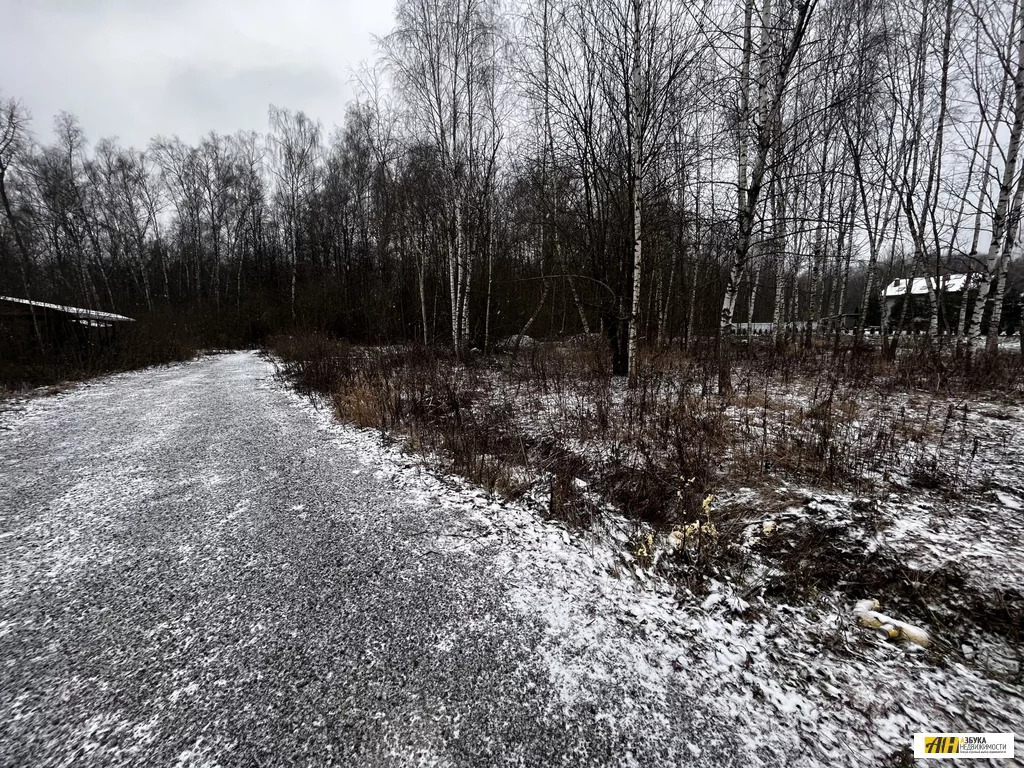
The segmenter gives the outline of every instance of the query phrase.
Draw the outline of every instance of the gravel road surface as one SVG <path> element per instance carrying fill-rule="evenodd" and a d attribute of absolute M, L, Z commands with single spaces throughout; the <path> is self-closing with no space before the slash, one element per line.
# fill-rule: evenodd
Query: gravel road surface
<path fill-rule="evenodd" d="M 509 575 L 486 546 L 471 558 L 435 545 L 460 510 L 408 503 L 393 481 L 369 471 L 359 448 L 325 429 L 273 375 L 273 367 L 253 353 L 238 353 L 98 380 L 54 397 L 31 399 L 0 415 L 0 765 L 266 766 L 275 765 L 741 765 L 724 735 L 677 686 L 651 686 L 621 667 L 621 679 L 582 680 L 567 694 L 564 670 L 558 674 L 545 621 L 508 599 Z M 605 660 L 644 653 L 620 637 L 616 648 L 583 650 Z M 605 610 L 597 597 L 591 612 Z"/>

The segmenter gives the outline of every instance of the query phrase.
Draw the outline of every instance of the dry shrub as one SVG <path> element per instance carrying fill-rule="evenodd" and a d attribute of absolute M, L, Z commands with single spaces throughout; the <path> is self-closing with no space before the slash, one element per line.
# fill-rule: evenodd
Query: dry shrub
<path fill-rule="evenodd" d="M 1013 392 L 1019 385 L 1019 361 L 1005 360 L 998 371 L 983 375 L 945 357 L 906 349 L 891 363 L 877 349 L 823 345 L 777 348 L 771 343 L 753 343 L 738 353 L 734 396 L 722 398 L 715 391 L 717 373 L 711 344 L 695 341 L 688 350 L 646 351 L 635 388 L 611 375 L 607 345 L 590 337 L 524 344 L 492 357 L 461 358 L 448 351 L 414 346 L 365 348 L 313 336 L 277 338 L 270 344 L 281 360 L 282 371 L 301 388 L 329 395 L 341 419 L 402 437 L 409 449 L 434 456 L 444 467 L 496 492 L 515 497 L 530 488 L 547 492 L 546 515 L 571 525 L 589 526 L 607 503 L 637 523 L 644 536 L 714 523 L 718 532 L 675 552 L 676 575 L 696 589 L 702 579 L 738 563 L 738 543 L 752 510 L 729 510 L 709 521 L 705 498 L 739 485 L 777 488 L 780 481 L 868 490 L 898 475 L 912 483 L 954 495 L 979 482 L 972 464 L 976 445 L 967 407 L 932 406 L 932 393 L 978 385 L 986 376 Z M 873 563 L 857 563 L 866 553 L 845 541 L 843 532 L 811 525 L 783 542 L 772 558 L 784 574 L 802 573 L 801 583 L 831 590 L 847 583 L 868 587 L 854 573 L 870 574 Z M 910 375 L 920 385 L 932 383 L 917 400 L 901 397 Z M 942 364 L 946 377 L 938 390 L 932 377 Z"/>
<path fill-rule="evenodd" d="M 406 437 L 408 446 L 418 451 L 433 454 L 446 460 L 450 469 L 485 487 L 510 494 L 520 491 L 511 469 L 524 447 L 508 408 L 484 403 L 485 389 L 480 369 L 461 364 L 452 354 L 420 347 L 358 348 L 321 337 L 277 337 L 268 344 L 281 360 L 282 373 L 301 389 L 328 395 L 339 417 L 355 424 Z"/>

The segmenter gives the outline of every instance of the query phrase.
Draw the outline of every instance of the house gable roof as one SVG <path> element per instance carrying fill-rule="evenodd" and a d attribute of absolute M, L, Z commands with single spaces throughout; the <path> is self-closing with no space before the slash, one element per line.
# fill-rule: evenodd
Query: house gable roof
<path fill-rule="evenodd" d="M 914 278 L 898 278 L 889 283 L 885 288 L 883 293 L 886 298 L 893 298 L 906 295 L 909 285 L 911 295 L 925 295 L 936 290 L 936 277 L 916 277 Z M 963 291 L 968 279 L 967 274 L 951 274 L 938 277 L 938 288 L 947 293 L 959 293 Z M 972 276 L 971 287 L 977 286 L 977 276 Z"/>

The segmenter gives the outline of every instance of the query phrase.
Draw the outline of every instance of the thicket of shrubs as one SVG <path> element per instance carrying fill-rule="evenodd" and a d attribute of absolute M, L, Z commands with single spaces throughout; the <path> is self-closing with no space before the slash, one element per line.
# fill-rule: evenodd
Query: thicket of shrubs
<path fill-rule="evenodd" d="M 553 507 L 570 518 L 589 516 L 575 479 L 640 520 L 665 527 L 694 521 L 699 515 L 702 499 L 730 476 L 750 482 L 770 476 L 820 484 L 864 488 L 875 474 L 899 472 L 955 491 L 967 482 L 968 406 L 912 414 L 893 397 L 916 389 L 949 394 L 984 390 L 1007 398 L 1021 395 L 1024 367 L 1015 351 L 977 356 L 925 348 L 908 350 L 890 363 L 875 349 L 836 348 L 824 344 L 778 352 L 769 340 L 748 345 L 738 360 L 734 397 L 725 401 L 716 394 L 717 371 L 713 344 L 646 353 L 635 388 L 612 376 L 610 357 L 599 336 L 576 337 L 558 343 L 507 343 L 502 355 L 459 357 L 448 351 L 415 346 L 357 347 L 319 335 L 273 336 L 268 345 L 282 362 L 284 374 L 302 389 L 327 396 L 341 419 L 403 439 L 410 449 L 435 455 L 457 472 L 489 488 L 513 495 L 523 490 L 525 476 L 549 478 Z"/>
<path fill-rule="evenodd" d="M 875 348 L 837 350 L 830 343 L 778 351 L 768 339 L 739 349 L 734 395 L 719 398 L 714 343 L 646 353 L 635 389 L 611 374 L 611 358 L 600 337 L 575 337 L 556 343 L 507 341 L 498 355 L 459 357 L 448 351 L 413 346 L 359 347 L 319 335 L 273 336 L 268 342 L 283 375 L 302 390 L 328 399 L 340 420 L 380 430 L 392 440 L 499 494 L 545 500 L 547 514 L 571 526 L 591 526 L 610 507 L 636 526 L 626 546 L 634 559 L 646 567 L 655 565 L 697 594 L 712 580 L 731 573 L 737 583 L 751 576 L 741 545 L 752 521 L 809 503 L 797 490 L 780 494 L 780 487 L 842 490 L 875 499 L 886 497 L 890 483 L 952 498 L 984 490 L 988 481 L 976 458 L 979 442 L 970 395 L 1018 402 L 1024 394 L 1024 368 L 1016 351 L 992 355 L 910 348 L 890 362 Z M 866 588 L 884 592 L 910 616 L 925 622 L 971 610 L 971 620 L 960 624 L 1016 636 L 1024 600 L 1018 593 L 980 594 L 953 569 L 909 572 L 891 550 L 869 547 L 812 513 L 804 523 L 756 550 L 758 556 L 776 566 L 750 588 L 786 601 L 836 589 L 858 599 Z M 850 514 L 869 528 L 881 513 L 875 502 L 855 502 Z M 665 535 L 679 543 L 672 552 L 655 554 Z M 745 487 L 761 502 L 740 503 Z"/>

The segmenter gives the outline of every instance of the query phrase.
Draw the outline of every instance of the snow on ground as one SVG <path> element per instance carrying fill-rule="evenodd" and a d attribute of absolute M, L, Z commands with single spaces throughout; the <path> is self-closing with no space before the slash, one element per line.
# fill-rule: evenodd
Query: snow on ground
<path fill-rule="evenodd" d="M 836 494 L 836 483 L 802 489 L 808 499 L 828 493 L 833 503 L 847 509 L 858 497 L 883 501 L 888 520 L 884 538 L 913 568 L 933 570 L 947 564 L 959 565 L 979 588 L 1024 589 L 1024 405 L 977 398 L 948 398 L 922 393 L 880 393 L 849 387 L 833 395 L 834 405 L 831 439 L 839 467 L 852 473 L 848 481 L 837 485 L 856 485 L 855 491 Z M 551 438 L 595 467 L 607 463 L 619 445 L 618 437 L 630 428 L 614 421 L 602 435 L 585 435 L 599 398 L 606 398 L 612 413 L 621 416 L 627 396 L 623 381 L 614 380 L 606 392 L 580 389 L 577 385 L 556 386 L 546 392 L 535 383 L 511 385 L 502 374 L 488 378 L 488 400 L 492 406 L 514 404 L 511 410 L 522 433 L 535 438 Z M 765 420 L 765 442 L 785 446 L 787 440 L 816 438 L 816 424 L 806 416 L 829 395 L 819 384 L 796 380 L 772 385 L 756 395 L 766 401 L 771 413 Z M 760 442 L 760 415 L 749 416 L 750 403 L 730 406 L 725 412 L 734 427 L 755 443 Z M 726 451 L 721 467 L 748 459 Z M 762 484 L 770 496 L 773 478 L 769 474 Z M 682 382 L 667 381 L 665 385 L 670 392 Z M 884 446 L 870 436 L 883 433 Z M 727 475 L 722 481 L 727 489 L 734 483 Z M 786 490 L 785 480 L 774 490 Z"/>
<path fill-rule="evenodd" d="M 927 627 L 944 651 L 884 639 L 857 623 L 850 598 L 835 590 L 796 604 L 766 599 L 744 583 L 713 581 L 709 595 L 696 596 L 639 565 L 625 544 L 630 524 L 612 514 L 600 530 L 571 530 L 543 518 L 544 498 L 533 493 L 516 504 L 497 500 L 462 480 L 430 471 L 428 464 L 384 443 L 379 432 L 336 424 L 329 413 L 296 396 L 323 426 L 359 449 L 367 468 L 403 489 L 412 505 L 461 508 L 465 524 L 438 538 L 434 546 L 473 557 L 485 547 L 499 547 L 511 599 L 522 613 L 539 616 L 547 628 L 546 660 L 557 688 L 567 698 L 588 687 L 579 681 L 633 678 L 656 692 L 670 683 L 684 686 L 727 724 L 746 747 L 742 765 L 866 765 L 908 755 L 915 731 L 1004 732 L 1024 724 L 1024 697 L 1020 651 L 996 635 L 978 636 L 973 647 L 949 650 L 941 627 Z M 962 564 L 978 585 L 1021 589 L 1024 560 L 1019 472 L 1024 455 L 1024 421 L 1018 409 L 1007 418 L 973 414 L 990 436 L 976 454 L 1001 488 L 952 502 L 909 490 L 881 499 L 889 524 L 881 531 L 860 532 L 919 566 L 933 568 L 950 559 Z M 772 546 L 763 524 L 769 518 L 778 530 L 809 514 L 825 522 L 842 523 L 857 497 L 818 490 L 782 488 L 807 498 L 787 511 L 758 514 L 764 491 L 733 494 L 731 502 L 751 505 L 752 526 L 746 545 Z M 536 400 L 517 410 L 525 427 L 542 434 L 554 424 L 543 411 L 573 405 L 562 395 Z M 672 728 L 672 721 L 650 724 L 651 728 Z M 865 595 L 880 600 L 885 612 L 887 595 Z"/>
<path fill-rule="evenodd" d="M 774 567 L 770 558 L 756 556 L 803 522 L 842 526 L 857 543 L 894 553 L 908 568 L 927 571 L 955 565 L 975 590 L 1024 590 L 1024 416 L 1016 404 L 968 401 L 965 419 L 972 459 L 969 471 L 954 466 L 956 445 L 939 446 L 949 402 L 921 395 L 892 397 L 883 405 L 935 423 L 924 435 L 940 466 L 962 478 L 954 494 L 916 486 L 909 471 L 897 466 L 875 487 L 856 494 L 794 484 L 752 488 L 725 494 L 718 504 L 750 509 L 743 545 L 754 563 L 742 581 L 726 575 L 711 584 L 709 594 L 694 595 L 639 564 L 627 545 L 635 525 L 607 510 L 601 526 L 582 531 L 543 519 L 544 495 L 535 493 L 516 503 L 500 501 L 467 483 L 431 470 L 429 462 L 408 456 L 375 432 L 340 424 L 306 398 L 292 394 L 294 402 L 341 441 L 357 449 L 366 468 L 404 494 L 409 505 L 460 510 L 460 523 L 436 538 L 432 547 L 473 559 L 496 549 L 511 601 L 524 614 L 538 617 L 546 628 L 542 650 L 555 687 L 566 705 L 592 682 L 630 680 L 654 692 L 681 685 L 706 706 L 708 727 L 724 718 L 731 733 L 708 733 L 709 742 L 736 736 L 745 744 L 740 765 L 869 765 L 906 753 L 916 731 L 1019 732 L 1024 719 L 1024 671 L 1020 648 L 999 635 L 981 632 L 968 639 L 940 624 L 925 627 L 937 640 L 933 649 L 888 640 L 857 624 L 848 592 L 826 591 L 806 600 L 765 599 L 753 586 L 759 567 L 767 573 Z M 526 391 L 515 402 L 520 423 L 542 436 L 557 424 L 552 410 L 567 407 L 585 413 L 590 404 L 564 393 L 534 400 Z M 856 526 L 850 509 L 866 499 L 882 511 L 875 529 Z M 863 594 L 894 614 L 899 595 Z M 608 450 L 598 442 L 569 438 L 580 452 Z M 791 406 L 806 408 L 813 396 L 793 388 Z M 34 400 L 7 401 L 4 408 L 32 411 Z M 56 542 L 48 560 L 71 568 Z M 68 505 L 92 492 L 85 486 L 72 490 Z M 92 383 L 58 396 L 77 399 Z M 592 701 L 597 720 L 611 716 Z M 623 392 L 612 389 L 610 400 L 621 405 Z M 703 745 L 694 739 L 690 752 L 700 754 Z M 670 720 L 646 727 L 673 728 Z M 763 523 L 776 525 L 769 535 Z"/>
<path fill-rule="evenodd" d="M 687 698 L 682 683 L 648 668 L 645 649 L 628 624 L 609 622 L 592 574 L 571 569 L 600 567 L 555 527 L 537 526 L 528 509 L 506 510 L 470 487 L 451 488 L 397 453 L 381 450 L 373 433 L 321 431 L 258 358 L 245 353 L 200 361 L 182 371 L 150 370 L 138 378 L 101 382 L 31 406 L 35 413 L 2 419 L 0 505 L 5 516 L 0 576 L 0 656 L 6 663 L 0 694 L 0 764 L 167 765 L 301 763 L 352 765 L 678 765 L 701 749 L 700 765 L 750 764 L 727 727 L 711 726 L 713 711 Z M 609 641 L 595 646 L 575 638 L 580 614 L 599 617 L 593 628 Z M 167 439 L 154 438 L 153 426 L 162 422 Z M 545 636 L 541 618 L 550 614 L 554 626 Z M 556 639 L 565 633 L 575 644 L 562 649 Z"/>
<path fill-rule="evenodd" d="M 854 494 L 830 494 L 831 503 L 845 511 L 858 497 L 877 500 L 884 509 L 888 522 L 880 534 L 885 544 L 897 550 L 910 568 L 933 570 L 951 564 L 966 572 L 969 581 L 980 589 L 1024 590 L 1024 454 L 1024 405 L 981 398 L 950 398 L 921 393 L 859 394 L 859 419 L 865 421 L 883 413 L 890 425 L 897 424 L 907 442 L 878 466 L 865 468 L 861 481 L 866 483 Z M 796 386 L 784 396 L 791 409 L 807 408 L 814 396 Z M 822 497 L 822 489 L 804 489 L 805 495 Z"/>

